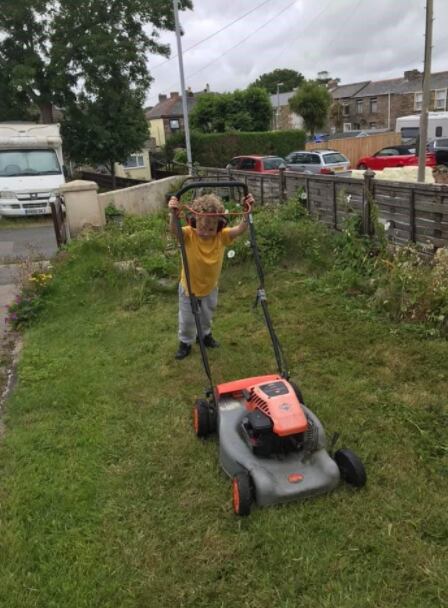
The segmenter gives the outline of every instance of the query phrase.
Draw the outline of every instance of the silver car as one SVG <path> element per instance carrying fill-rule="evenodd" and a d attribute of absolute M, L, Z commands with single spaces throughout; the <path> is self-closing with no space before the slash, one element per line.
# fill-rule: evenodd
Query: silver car
<path fill-rule="evenodd" d="M 287 164 L 287 169 L 289 170 L 307 173 L 334 175 L 351 175 L 349 159 L 341 153 L 335 150 L 325 149 L 327 150 L 321 150 L 299 151 L 288 154 L 285 159 Z"/>

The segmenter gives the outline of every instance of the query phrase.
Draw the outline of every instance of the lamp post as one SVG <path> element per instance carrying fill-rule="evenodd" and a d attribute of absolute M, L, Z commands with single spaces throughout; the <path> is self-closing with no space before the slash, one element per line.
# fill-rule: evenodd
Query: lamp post
<path fill-rule="evenodd" d="M 187 95 L 185 85 L 182 51 L 181 34 L 182 34 L 179 22 L 178 11 L 178 0 L 173 0 L 173 4 L 175 23 L 175 27 L 177 43 L 179 67 L 181 86 L 182 103 L 183 111 L 184 124 L 187 158 L 187 162 L 189 173 L 192 174 L 193 170 L 192 156 L 191 151 L 190 136 L 188 114 Z"/>
<path fill-rule="evenodd" d="M 279 88 L 285 83 L 281 82 L 278 82 L 276 86 L 277 86 L 277 99 L 276 118 L 276 130 L 279 130 L 279 119 L 280 109 L 279 92 Z"/>

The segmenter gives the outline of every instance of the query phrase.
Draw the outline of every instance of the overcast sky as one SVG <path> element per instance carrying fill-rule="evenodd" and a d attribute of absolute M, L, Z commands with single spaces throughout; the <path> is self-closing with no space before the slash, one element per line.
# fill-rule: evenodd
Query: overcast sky
<path fill-rule="evenodd" d="M 186 85 L 195 91 L 202 90 L 208 82 L 212 91 L 221 92 L 244 88 L 260 75 L 276 68 L 289 68 L 302 72 L 306 78 L 315 78 L 318 71 L 325 70 L 344 83 L 400 77 L 405 69 L 423 68 L 425 17 L 426 0 L 194 0 L 193 10 L 180 12 L 180 19 L 184 34 L 182 41 Z M 163 32 L 160 40 L 171 45 L 171 61 L 155 54 L 149 57 L 148 65 L 154 80 L 147 97 L 147 105 L 156 105 L 159 94 L 180 90 L 177 52 L 175 34 Z M 448 70 L 448 0 L 434 0 L 434 14 L 432 72 Z"/>

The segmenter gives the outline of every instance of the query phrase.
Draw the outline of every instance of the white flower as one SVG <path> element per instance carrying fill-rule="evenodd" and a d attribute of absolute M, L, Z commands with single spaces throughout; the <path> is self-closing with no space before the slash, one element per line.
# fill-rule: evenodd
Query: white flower
<path fill-rule="evenodd" d="M 348 194 L 346 198 L 348 204 L 349 203 L 350 203 L 352 196 L 351 194 Z"/>
<path fill-rule="evenodd" d="M 235 250 L 232 250 L 232 249 L 227 252 L 227 257 L 231 259 L 232 258 L 235 256 Z"/>
<path fill-rule="evenodd" d="M 389 221 L 388 221 L 384 224 L 384 228 L 387 232 L 389 230 L 391 226 L 391 222 Z"/>
<path fill-rule="evenodd" d="M 225 209 L 225 214 L 228 214 L 229 212 L 229 210 L 227 209 Z"/>
<path fill-rule="evenodd" d="M 250 247 L 251 245 L 250 241 L 248 239 L 246 242 L 245 240 L 245 245 L 246 247 Z"/>
<path fill-rule="evenodd" d="M 307 193 L 303 191 L 302 193 L 301 191 L 300 198 L 302 200 L 306 200 L 307 198 Z"/>

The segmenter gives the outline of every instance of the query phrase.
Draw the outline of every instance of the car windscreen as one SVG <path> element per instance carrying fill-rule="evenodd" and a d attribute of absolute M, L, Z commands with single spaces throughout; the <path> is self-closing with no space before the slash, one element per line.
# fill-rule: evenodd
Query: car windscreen
<path fill-rule="evenodd" d="M 283 158 L 277 157 L 279 158 L 267 158 L 263 159 L 263 163 L 265 171 L 266 170 L 273 170 L 278 169 L 281 164 L 285 164 L 285 162 Z"/>
<path fill-rule="evenodd" d="M 4 150 L 0 151 L 0 176 L 5 177 L 60 174 L 61 170 L 56 154 L 54 150 L 45 150 L 36 149 L 32 150 Z"/>
<path fill-rule="evenodd" d="M 436 140 L 435 140 L 434 144 L 436 149 L 448 149 L 448 138 L 440 138 Z"/>
<path fill-rule="evenodd" d="M 345 162 L 343 163 L 348 162 L 347 160 L 342 154 L 338 153 L 330 153 L 326 154 L 323 154 L 324 163 L 327 164 L 331 164 Z"/>

